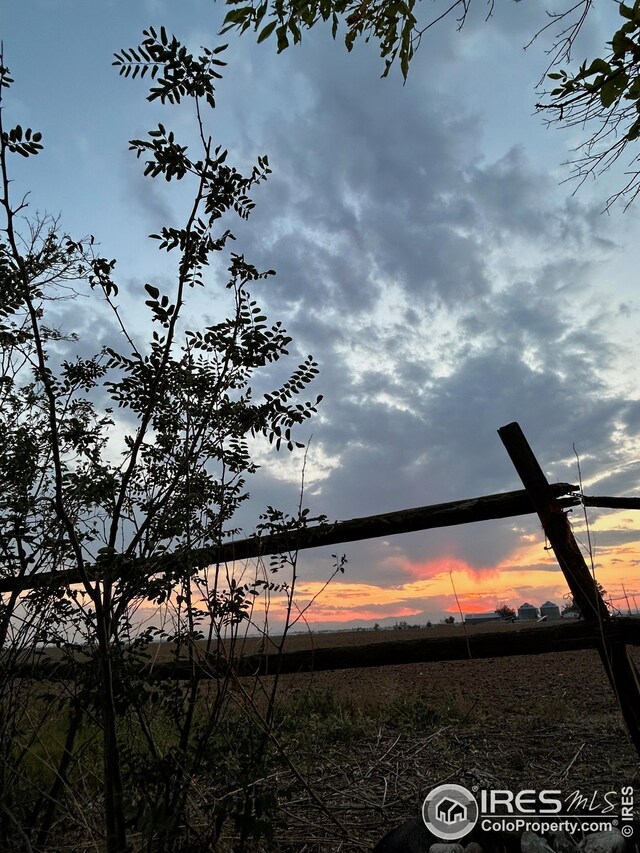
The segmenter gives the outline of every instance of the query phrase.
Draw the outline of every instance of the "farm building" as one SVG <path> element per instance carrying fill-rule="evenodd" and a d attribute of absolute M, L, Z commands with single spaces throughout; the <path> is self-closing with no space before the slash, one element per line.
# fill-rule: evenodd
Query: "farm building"
<path fill-rule="evenodd" d="M 549 619 L 559 619 L 561 614 L 560 613 L 560 608 L 554 603 L 550 601 L 546 601 L 540 608 L 540 617 L 546 617 Z"/>
<path fill-rule="evenodd" d="M 518 609 L 518 618 L 521 620 L 536 620 L 538 617 L 538 609 L 534 606 L 530 604 L 525 602 Z"/>
<path fill-rule="evenodd" d="M 465 615 L 464 620 L 465 623 L 470 625 L 477 624 L 483 624 L 487 622 L 497 621 L 501 621 L 502 617 L 494 611 L 481 613 L 474 613 Z"/>

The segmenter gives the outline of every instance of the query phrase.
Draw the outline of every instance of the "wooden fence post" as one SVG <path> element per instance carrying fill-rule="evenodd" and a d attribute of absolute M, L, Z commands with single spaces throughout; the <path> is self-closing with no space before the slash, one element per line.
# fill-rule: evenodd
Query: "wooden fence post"
<path fill-rule="evenodd" d="M 555 498 L 548 482 L 518 423 L 514 422 L 499 429 L 498 433 L 523 483 L 540 518 L 543 528 L 582 615 L 587 621 L 598 628 L 599 636 L 598 651 L 622 712 L 628 731 L 640 757 L 640 676 L 626 646 L 615 629 L 615 622 L 611 617 L 575 539 L 565 511 Z"/>

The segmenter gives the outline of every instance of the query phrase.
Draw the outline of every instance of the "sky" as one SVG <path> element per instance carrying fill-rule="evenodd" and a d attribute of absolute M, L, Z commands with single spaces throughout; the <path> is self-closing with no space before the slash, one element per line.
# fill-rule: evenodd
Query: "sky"
<path fill-rule="evenodd" d="M 312 352 L 322 371 L 311 392 L 325 395 L 318 414 L 296 437 L 310 443 L 304 475 L 304 505 L 334 521 L 521 488 L 496 429 L 518 420 L 550 481 L 577 482 L 577 450 L 586 494 L 640 495 L 640 390 L 637 274 L 640 251 L 640 205 L 603 212 L 608 197 L 623 183 L 622 170 L 585 183 L 578 191 L 565 164 L 583 131 L 549 128 L 535 111 L 536 87 L 548 62 L 544 38 L 522 50 L 545 20 L 543 5 L 501 0 L 488 22 L 484 5 L 473 6 L 462 32 L 448 19 L 423 39 L 404 85 L 398 68 L 384 79 L 375 44 L 357 44 L 351 54 L 321 26 L 304 35 L 303 44 L 278 55 L 271 40 L 257 46 L 253 34 L 218 36 L 225 6 L 211 1 L 119 0 L 8 0 L 0 23 L 5 59 L 16 81 L 5 101 L 7 121 L 43 131 L 45 150 L 35 160 L 15 164 L 15 187 L 30 192 L 30 208 L 60 215 L 63 229 L 77 236 L 93 233 L 105 256 L 116 258 L 123 310 L 134 313 L 144 282 L 170 283 L 170 270 L 147 235 L 184 218 L 187 196 L 145 178 L 127 143 L 162 122 L 188 138 L 194 134 L 192 113 L 147 103 L 144 83 L 121 79 L 111 64 L 114 51 L 139 44 L 144 27 L 164 25 L 193 49 L 229 42 L 216 108 L 205 115 L 206 127 L 242 169 L 267 153 L 273 174 L 254 194 L 256 207 L 248 222 L 233 222 L 236 245 L 252 264 L 278 273 L 257 295 L 271 320 L 281 319 L 293 338 L 294 358 Z M 538 520 L 531 516 L 343 545 L 347 569 L 315 601 L 304 617 L 317 628 L 418 623 L 459 614 L 453 588 L 464 612 L 563 600 L 568 591 L 562 573 L 547 550 Z M 624 612 L 624 591 L 640 599 L 638 516 L 629 511 L 589 511 L 591 549 L 598 579 Z M 258 444 L 253 448 L 261 465 L 240 523 L 250 533 L 267 503 L 293 513 L 300 499 L 304 452 L 287 455 Z M 320 591 L 332 571 L 336 547 L 300 553 L 298 590 L 300 608 Z M 614 2 L 598 1 L 575 49 L 576 61 L 598 55 L 617 24 Z M 87 351 L 118 338 L 115 325 L 96 321 L 87 300 L 59 319 L 62 325 L 79 333 Z M 204 299 L 188 307 L 193 328 L 220 318 L 214 283 Z M 577 536 L 586 543 L 585 521 L 579 511 L 571 515 Z"/>

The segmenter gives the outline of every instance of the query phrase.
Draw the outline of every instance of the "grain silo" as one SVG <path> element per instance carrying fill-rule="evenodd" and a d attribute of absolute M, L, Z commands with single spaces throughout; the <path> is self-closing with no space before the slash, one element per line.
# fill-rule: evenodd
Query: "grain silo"
<path fill-rule="evenodd" d="M 550 601 L 546 601 L 540 608 L 540 613 L 541 617 L 546 617 L 549 619 L 559 619 L 561 614 L 560 613 L 560 608 L 554 603 Z"/>
<path fill-rule="evenodd" d="M 538 616 L 538 609 L 534 606 L 526 602 L 518 608 L 518 618 L 523 621 L 527 620 L 531 621 L 533 620 L 537 620 Z"/>

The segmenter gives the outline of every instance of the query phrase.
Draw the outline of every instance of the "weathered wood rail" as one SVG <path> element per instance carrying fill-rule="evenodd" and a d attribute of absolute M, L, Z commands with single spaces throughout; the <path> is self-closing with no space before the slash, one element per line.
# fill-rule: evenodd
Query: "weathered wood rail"
<path fill-rule="evenodd" d="M 525 627 L 510 627 L 506 630 L 444 637 L 438 637 L 438 626 L 424 630 L 432 635 L 407 640 L 396 636 L 367 642 L 365 633 L 361 644 L 288 651 L 278 655 L 275 645 L 272 653 L 251 653 L 229 661 L 224 658 L 202 653 L 196 669 L 197 677 L 204 680 L 218 677 L 230 672 L 239 677 L 247 676 L 312 672 L 456 660 L 476 659 L 564 652 L 596 648 L 601 639 L 601 631 L 585 621 L 573 619 L 567 622 L 533 624 Z M 140 665 L 138 674 L 150 681 L 169 679 L 187 679 L 193 676 L 192 661 L 168 659 Z M 40 679 L 65 680 L 78 672 L 64 661 L 56 661 L 43 652 L 37 662 L 23 664 L 18 675 Z M 640 617 L 618 617 L 609 621 L 604 629 L 608 639 L 635 646 L 640 646 Z"/>
<path fill-rule="evenodd" d="M 284 652 L 279 660 L 275 654 L 253 654 L 241 658 L 232 665 L 238 676 L 256 675 L 268 675 L 276 670 L 280 673 L 291 673 L 354 668 L 366 668 L 392 665 L 469 659 L 469 650 L 473 659 L 537 654 L 594 648 L 600 640 L 600 632 L 586 622 L 575 620 L 571 623 L 545 624 L 499 632 L 490 632 L 469 636 L 437 637 L 438 627 L 432 629 L 437 636 L 414 639 L 393 639 L 359 645 Z M 605 629 L 608 637 L 630 645 L 640 645 L 640 617 L 621 617 L 610 622 Z M 176 677 L 180 673 L 173 664 L 165 670 L 166 675 Z M 203 677 L 214 662 L 204 660 L 202 668 Z"/>
<path fill-rule="evenodd" d="M 210 547 L 192 550 L 190 557 L 191 564 L 198 569 L 212 565 L 261 557 L 292 550 L 301 550 L 425 530 L 531 514 L 536 511 L 525 489 L 482 496 L 462 500 L 395 511 L 383 514 L 311 526 L 292 534 L 255 536 Z M 35 573 L 24 577 L 0 576 L 0 594 L 4 593 L 79 583 L 80 579 L 77 568 L 52 572 Z M 566 483 L 554 483 L 550 487 L 560 506 L 568 508 L 580 505 L 605 508 L 640 509 L 640 498 L 631 498 L 587 496 L 577 497 L 578 486 Z M 129 559 L 120 575 L 126 580 L 127 573 L 138 573 L 148 577 L 163 571 L 184 559 L 184 555 L 178 551 L 149 560 Z M 90 565 L 86 567 L 88 578 L 95 580 L 101 576 L 102 570 L 99 566 Z"/>
<path fill-rule="evenodd" d="M 216 546 L 192 550 L 189 556 L 190 564 L 197 569 L 220 563 L 231 562 L 301 550 L 431 529 L 530 514 L 536 511 L 525 489 L 510 492 L 487 495 L 451 502 L 425 506 L 302 528 L 292 533 L 277 534 L 226 542 Z M 81 582 L 77 568 L 20 577 L 0 577 L 0 593 L 48 587 L 58 584 L 66 585 Z M 163 554 L 150 560 L 128 559 L 117 573 L 110 575 L 111 579 L 123 578 L 136 573 L 149 577 L 184 561 L 185 555 L 178 550 L 170 554 Z M 551 486 L 554 496 L 563 497 L 562 506 L 576 506 L 580 501 L 574 494 L 579 487 L 565 483 L 558 483 Z M 86 571 L 89 578 L 94 581 L 102 575 L 103 567 L 88 564 Z"/>
<path fill-rule="evenodd" d="M 290 533 L 250 538 L 189 552 L 190 565 L 201 570 L 214 564 L 429 529 L 516 516 L 536 512 L 585 621 L 580 623 L 470 637 L 430 638 L 300 652 L 254 655 L 229 662 L 220 657 L 201 660 L 195 673 L 191 662 L 187 673 L 180 661 L 143 666 L 143 673 L 150 678 L 218 677 L 231 671 L 238 675 L 263 674 L 375 666 L 477 657 L 491 657 L 588 648 L 597 649 L 637 751 L 640 756 L 640 674 L 626 647 L 638 643 L 640 619 L 612 618 L 587 567 L 572 532 L 565 510 L 582 502 L 585 506 L 626 509 L 640 509 L 640 498 L 577 496 L 578 487 L 567 483 L 549 484 L 517 422 L 497 430 L 526 489 L 303 528 Z M 126 554 L 119 556 L 117 566 L 86 566 L 86 575 L 96 583 L 106 571 L 110 580 L 131 583 L 181 565 L 187 555 L 177 551 L 151 560 L 140 560 Z M 73 584 L 81 581 L 77 569 L 16 578 L 0 576 L 0 593 Z M 43 658 L 23 666 L 24 677 L 63 678 L 68 675 L 64 664 Z"/>

